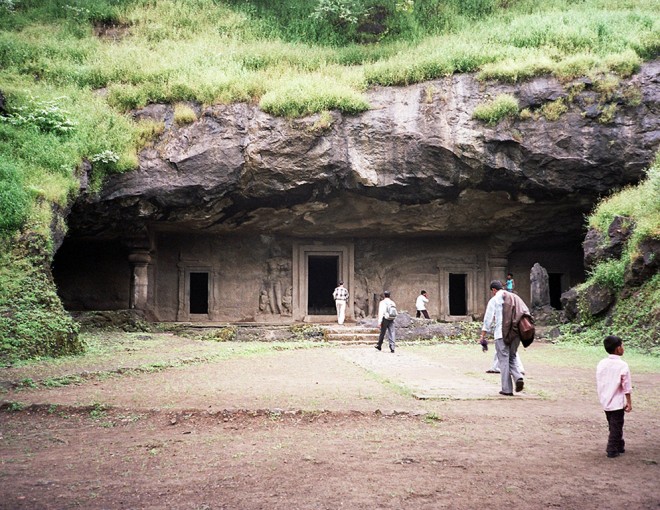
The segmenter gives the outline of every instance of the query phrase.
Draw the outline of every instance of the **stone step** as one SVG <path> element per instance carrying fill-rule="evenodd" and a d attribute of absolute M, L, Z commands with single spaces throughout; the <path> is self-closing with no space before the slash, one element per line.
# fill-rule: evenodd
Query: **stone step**
<path fill-rule="evenodd" d="M 371 343 L 375 343 L 378 339 L 379 335 L 374 333 L 354 334 L 349 334 L 346 333 L 342 334 L 329 334 L 325 337 L 327 341 L 348 342 Z"/>

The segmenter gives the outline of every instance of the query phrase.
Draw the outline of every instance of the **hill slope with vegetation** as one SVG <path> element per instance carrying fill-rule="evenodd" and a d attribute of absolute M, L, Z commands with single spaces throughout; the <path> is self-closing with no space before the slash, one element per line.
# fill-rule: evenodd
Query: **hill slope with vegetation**
<path fill-rule="evenodd" d="M 586 257 L 591 263 L 587 281 L 574 290 L 576 308 L 573 313 L 573 323 L 563 327 L 564 331 L 563 339 L 591 344 L 600 342 L 605 335 L 616 334 L 625 339 L 627 343 L 659 356 L 660 354 L 660 153 L 654 164 L 648 169 L 646 179 L 638 185 L 627 188 L 601 201 L 588 219 L 589 232 L 585 246 Z"/>
<path fill-rule="evenodd" d="M 364 92 L 370 87 L 410 84 L 462 72 L 475 72 L 480 79 L 519 82 L 534 76 L 551 74 L 563 80 L 583 76 L 629 76 L 660 53 L 660 5 L 652 0 L 547 0 L 292 0 L 285 2 L 261 0 L 0 0 L 0 355 L 3 359 L 81 351 L 76 325 L 62 309 L 49 271 L 50 260 L 66 230 L 65 220 L 68 208 L 79 192 L 82 165 L 91 166 L 91 182 L 81 184 L 97 191 L 108 173 L 129 171 L 137 167 L 137 151 L 162 129 L 158 124 L 134 121 L 128 112 L 149 103 L 194 101 L 204 104 L 251 102 L 272 115 L 292 117 L 334 109 L 350 114 L 370 109 Z M 195 113 L 180 105 L 175 116 L 184 123 Z"/>

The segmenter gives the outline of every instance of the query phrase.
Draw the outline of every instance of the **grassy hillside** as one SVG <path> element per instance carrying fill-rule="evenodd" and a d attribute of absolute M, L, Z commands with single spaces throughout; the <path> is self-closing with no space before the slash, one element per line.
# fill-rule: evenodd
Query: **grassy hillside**
<path fill-rule="evenodd" d="M 592 269 L 586 282 L 578 288 L 578 293 L 594 285 L 609 288 L 616 297 L 616 304 L 607 316 L 592 317 L 583 309 L 580 314 L 581 324 L 565 326 L 566 340 L 594 344 L 599 344 L 606 335 L 615 334 L 625 339 L 627 344 L 660 356 L 660 274 L 656 274 L 640 286 L 626 286 L 626 272 L 640 254 L 640 245 L 646 240 L 653 239 L 660 240 L 660 153 L 655 162 L 648 170 L 646 179 L 638 185 L 627 188 L 600 202 L 588 219 L 589 227 L 597 230 L 607 239 L 608 228 L 616 216 L 627 218 L 630 225 L 634 225 L 632 232 L 619 258 L 600 261 Z"/>
<path fill-rule="evenodd" d="M 480 78 L 518 81 L 549 72 L 561 78 L 609 73 L 627 76 L 660 53 L 660 3 L 652 0 L 341 0 L 0 0 L 0 262 L 0 351 L 22 356 L 41 352 L 45 339 L 38 321 L 19 331 L 7 325 L 15 323 L 22 296 L 10 282 L 22 281 L 27 288 L 49 287 L 48 272 L 37 266 L 27 274 L 21 260 L 28 244 L 46 266 L 52 254 L 51 231 L 61 227 L 61 213 L 77 195 L 79 167 L 84 160 L 92 164 L 92 189 L 98 189 L 107 172 L 123 172 L 136 167 L 137 152 L 162 125 L 136 124 L 126 113 L 147 103 L 196 101 L 205 104 L 249 101 L 274 115 L 297 116 L 336 108 L 350 115 L 370 108 L 364 93 L 369 87 L 408 84 L 462 72 L 476 72 Z M 75 326 L 51 308 L 56 301 L 36 305 L 29 300 L 23 315 L 37 306 L 62 318 L 63 338 L 73 338 Z M 28 333 L 29 345 L 16 340 Z"/>

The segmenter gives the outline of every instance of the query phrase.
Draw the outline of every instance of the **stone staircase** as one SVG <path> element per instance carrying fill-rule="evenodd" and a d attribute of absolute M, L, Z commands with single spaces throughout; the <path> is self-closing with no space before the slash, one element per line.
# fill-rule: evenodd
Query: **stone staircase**
<path fill-rule="evenodd" d="M 325 332 L 324 338 L 329 342 L 334 342 L 344 344 L 362 345 L 367 344 L 376 344 L 379 336 L 379 330 L 376 328 L 371 328 L 363 326 L 357 326 L 348 324 L 340 325 L 335 324 L 333 325 L 326 325 L 322 326 Z"/>

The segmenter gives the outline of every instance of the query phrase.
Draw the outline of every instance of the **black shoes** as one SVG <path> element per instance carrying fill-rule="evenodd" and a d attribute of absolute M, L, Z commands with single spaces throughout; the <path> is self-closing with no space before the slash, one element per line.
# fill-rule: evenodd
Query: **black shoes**
<path fill-rule="evenodd" d="M 378 350 L 381 351 L 381 347 L 382 346 L 378 345 L 373 346 Z"/>
<path fill-rule="evenodd" d="M 620 454 L 619 452 L 608 452 L 607 455 L 608 458 L 615 458 L 621 455 Z"/>
<path fill-rule="evenodd" d="M 513 393 L 509 393 L 502 391 L 499 392 L 500 395 L 509 396 L 513 396 Z"/>
<path fill-rule="evenodd" d="M 390 352 L 393 353 L 396 351 L 394 349 L 390 349 Z"/>
<path fill-rule="evenodd" d="M 524 380 L 521 378 L 516 380 L 515 389 L 516 392 L 519 392 L 523 390 L 524 386 Z"/>

